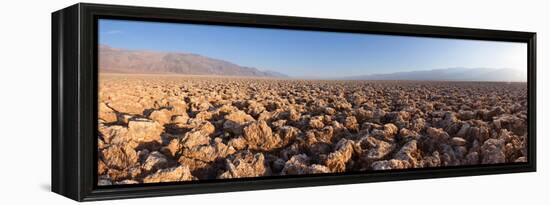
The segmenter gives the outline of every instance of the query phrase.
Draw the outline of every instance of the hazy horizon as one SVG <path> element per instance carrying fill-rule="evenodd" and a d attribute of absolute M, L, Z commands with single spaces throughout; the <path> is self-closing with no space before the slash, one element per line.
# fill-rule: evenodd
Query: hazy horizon
<path fill-rule="evenodd" d="M 527 44 L 523 43 L 417 37 L 311 31 L 224 26 L 150 22 L 119 20 L 101 20 L 99 22 L 99 44 L 115 48 L 131 50 L 143 50 L 165 52 L 189 53 L 226 61 L 242 66 L 253 67 L 263 71 L 272 71 L 284 74 L 294 78 L 318 78 L 325 79 L 367 75 L 417 71 L 425 71 L 454 68 L 469 68 L 514 69 L 523 75 L 527 74 Z"/>

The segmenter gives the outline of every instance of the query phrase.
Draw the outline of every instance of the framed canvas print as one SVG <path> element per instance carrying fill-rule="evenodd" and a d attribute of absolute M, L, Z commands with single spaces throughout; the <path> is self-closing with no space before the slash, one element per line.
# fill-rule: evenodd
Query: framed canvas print
<path fill-rule="evenodd" d="M 524 172 L 536 171 L 535 33 L 311 18 L 141 7 L 89 4 L 78 4 L 52 13 L 52 191 L 79 201 L 323 185 Z"/>

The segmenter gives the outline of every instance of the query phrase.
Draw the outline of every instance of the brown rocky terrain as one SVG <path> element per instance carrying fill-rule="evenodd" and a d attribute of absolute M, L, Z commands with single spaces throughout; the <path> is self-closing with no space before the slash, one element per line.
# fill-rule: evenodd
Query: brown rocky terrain
<path fill-rule="evenodd" d="M 345 172 L 488 164 L 527 162 L 527 83 L 430 82 L 410 81 L 330 81 L 265 79 L 160 75 L 129 75 L 101 74 L 99 88 L 98 185 L 149 183 L 180 181 Z"/>

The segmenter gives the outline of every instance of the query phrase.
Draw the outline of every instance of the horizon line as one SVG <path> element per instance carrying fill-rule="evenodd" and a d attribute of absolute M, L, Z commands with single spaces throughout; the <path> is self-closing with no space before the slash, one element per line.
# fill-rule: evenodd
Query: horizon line
<path fill-rule="evenodd" d="M 493 81 L 471 80 L 452 80 L 442 79 L 436 80 L 424 79 L 420 80 L 402 79 L 346 79 L 324 78 L 310 78 L 290 77 L 258 76 L 221 75 L 211 74 L 190 74 L 159 72 L 157 73 L 153 72 L 147 73 L 145 72 L 135 73 L 113 72 L 109 71 L 105 72 L 100 70 L 99 75 L 124 75 L 147 76 L 149 75 L 154 76 L 163 76 L 182 77 L 187 76 L 191 77 L 218 78 L 245 78 L 260 79 L 283 80 L 293 80 L 316 81 L 404 81 L 417 82 L 421 81 L 438 82 L 471 82 L 504 83 L 527 83 L 527 81 Z"/>
<path fill-rule="evenodd" d="M 223 61 L 229 63 L 242 67 L 253 68 L 263 72 L 273 72 L 282 74 L 288 77 L 288 78 L 307 79 L 331 80 L 332 79 L 336 80 L 349 78 L 370 76 L 383 75 L 388 75 L 400 73 L 420 72 L 431 71 L 443 70 L 458 69 L 469 69 L 467 70 L 480 69 L 503 70 L 503 69 L 516 70 L 520 71 L 520 69 L 508 67 L 504 67 L 496 68 L 479 66 L 481 67 L 473 67 L 455 66 L 443 68 L 432 68 L 426 69 L 408 70 L 392 72 L 384 73 L 379 73 L 361 74 L 350 76 L 351 75 L 335 77 L 325 76 L 300 76 L 290 75 L 276 70 L 255 66 L 251 66 L 238 64 L 229 60 L 214 58 L 206 55 L 195 53 L 183 51 L 175 51 L 152 49 L 134 49 L 114 47 L 107 44 L 103 44 L 97 43 L 98 48 L 103 47 L 107 47 L 111 49 L 115 49 L 129 51 L 145 51 L 149 52 L 170 53 L 181 54 L 194 55 L 215 60 Z M 508 82 L 506 81 L 494 81 L 497 82 Z M 516 81 L 519 82 L 528 82 L 526 81 Z"/>

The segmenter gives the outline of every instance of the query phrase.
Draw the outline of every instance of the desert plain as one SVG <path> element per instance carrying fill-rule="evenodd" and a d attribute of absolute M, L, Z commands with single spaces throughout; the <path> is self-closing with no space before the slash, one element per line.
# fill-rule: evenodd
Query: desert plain
<path fill-rule="evenodd" d="M 487 82 L 312 80 L 171 75 L 100 74 L 98 104 L 98 185 L 149 183 L 276 176 L 423 168 L 430 167 L 471 166 L 483 164 L 518 163 L 527 162 L 527 83 Z"/>

